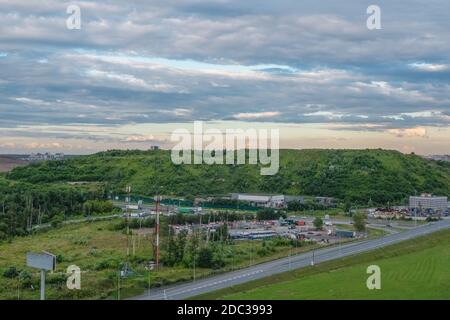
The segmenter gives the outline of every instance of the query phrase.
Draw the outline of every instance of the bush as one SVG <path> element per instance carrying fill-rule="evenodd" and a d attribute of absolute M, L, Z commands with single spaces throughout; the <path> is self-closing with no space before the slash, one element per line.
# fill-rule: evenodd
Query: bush
<path fill-rule="evenodd" d="M 51 226 L 54 228 L 60 227 L 62 224 L 64 220 L 64 219 L 61 215 L 57 215 L 53 217 L 51 221 Z"/>
<path fill-rule="evenodd" d="M 117 260 L 110 258 L 101 261 L 94 266 L 94 270 L 99 271 L 107 269 L 118 269 L 120 264 Z"/>
<path fill-rule="evenodd" d="M 321 230 L 323 226 L 323 221 L 320 217 L 316 217 L 313 222 L 314 226 L 317 230 Z"/>
<path fill-rule="evenodd" d="M 19 274 L 19 270 L 17 270 L 17 268 L 13 266 L 11 266 L 3 272 L 3 277 L 13 279 L 11 278 L 16 278 Z"/>
<path fill-rule="evenodd" d="M 276 220 L 280 218 L 281 217 L 285 218 L 286 216 L 286 215 L 276 211 L 274 209 L 268 208 L 264 208 L 266 209 L 262 209 L 257 212 L 257 220 Z"/>
<path fill-rule="evenodd" d="M 46 278 L 46 282 L 49 284 L 57 285 L 58 286 L 62 286 L 66 283 L 67 277 L 65 274 L 48 274 Z"/>
<path fill-rule="evenodd" d="M 112 202 L 111 201 L 99 200 L 87 200 L 83 205 L 83 211 L 86 216 L 88 216 L 98 214 L 113 213 L 115 208 Z"/>
<path fill-rule="evenodd" d="M 263 241 L 262 246 L 261 248 L 257 249 L 257 254 L 262 257 L 266 256 L 274 252 L 275 250 L 274 246 L 269 242 L 265 241 Z"/>
<path fill-rule="evenodd" d="M 208 247 L 201 247 L 198 252 L 197 263 L 199 267 L 204 268 L 211 268 L 212 266 L 213 254 L 212 250 Z"/>
<path fill-rule="evenodd" d="M 30 287 L 32 283 L 32 277 L 31 273 L 25 270 L 23 270 L 19 275 L 19 279 L 21 283 L 21 287 L 23 288 Z"/>

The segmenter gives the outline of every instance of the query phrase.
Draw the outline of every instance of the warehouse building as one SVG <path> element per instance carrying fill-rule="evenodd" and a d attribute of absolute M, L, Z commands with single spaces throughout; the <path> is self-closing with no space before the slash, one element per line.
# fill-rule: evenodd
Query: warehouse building
<path fill-rule="evenodd" d="M 304 202 L 304 198 L 301 196 L 272 195 L 264 194 L 253 194 L 235 193 L 231 193 L 231 199 L 234 200 L 248 202 L 252 205 L 260 207 L 281 208 L 286 207 L 289 202 L 295 201 Z"/>

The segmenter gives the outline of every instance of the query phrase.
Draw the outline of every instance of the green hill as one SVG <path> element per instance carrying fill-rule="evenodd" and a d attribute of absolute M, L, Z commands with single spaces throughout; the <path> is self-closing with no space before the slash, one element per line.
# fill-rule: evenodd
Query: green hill
<path fill-rule="evenodd" d="M 7 175 L 8 179 L 36 184 L 60 182 L 93 181 L 106 183 L 108 189 L 122 192 L 127 184 L 131 184 L 135 193 L 152 195 L 156 193 L 180 196 L 215 195 L 233 192 L 261 192 L 329 196 L 365 204 L 371 199 L 374 204 L 395 203 L 403 202 L 411 194 L 426 192 L 443 195 L 450 195 L 450 167 L 448 163 L 427 160 L 413 154 L 406 155 L 396 151 L 380 150 L 280 150 L 280 170 L 276 176 L 261 176 L 258 165 L 174 165 L 170 159 L 170 151 L 159 150 L 155 151 L 122 151 L 114 150 L 87 156 L 82 156 L 62 161 L 50 161 L 17 168 Z"/>

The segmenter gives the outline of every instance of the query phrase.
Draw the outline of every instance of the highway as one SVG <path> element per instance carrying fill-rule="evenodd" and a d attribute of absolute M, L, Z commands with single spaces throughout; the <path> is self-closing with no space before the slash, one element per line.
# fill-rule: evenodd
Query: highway
<path fill-rule="evenodd" d="M 208 277 L 189 282 L 148 290 L 142 295 L 130 298 L 134 300 L 163 300 L 168 299 L 180 300 L 247 282 L 253 280 L 263 278 L 271 275 L 305 267 L 311 265 L 314 258 L 314 264 L 360 253 L 372 250 L 431 233 L 450 227 L 450 219 L 442 220 L 441 221 L 427 224 L 403 232 L 391 234 L 380 238 L 355 242 L 316 250 L 309 252 L 252 266 L 247 268 Z"/>

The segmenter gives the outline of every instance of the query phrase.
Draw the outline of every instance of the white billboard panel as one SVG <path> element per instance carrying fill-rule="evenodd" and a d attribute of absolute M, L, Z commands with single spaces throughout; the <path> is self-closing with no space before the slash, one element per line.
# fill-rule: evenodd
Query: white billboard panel
<path fill-rule="evenodd" d="M 28 253 L 27 254 L 27 266 L 38 269 L 50 271 L 56 269 L 56 256 L 52 254 L 44 252 L 45 253 L 36 253 L 30 252 Z"/>

